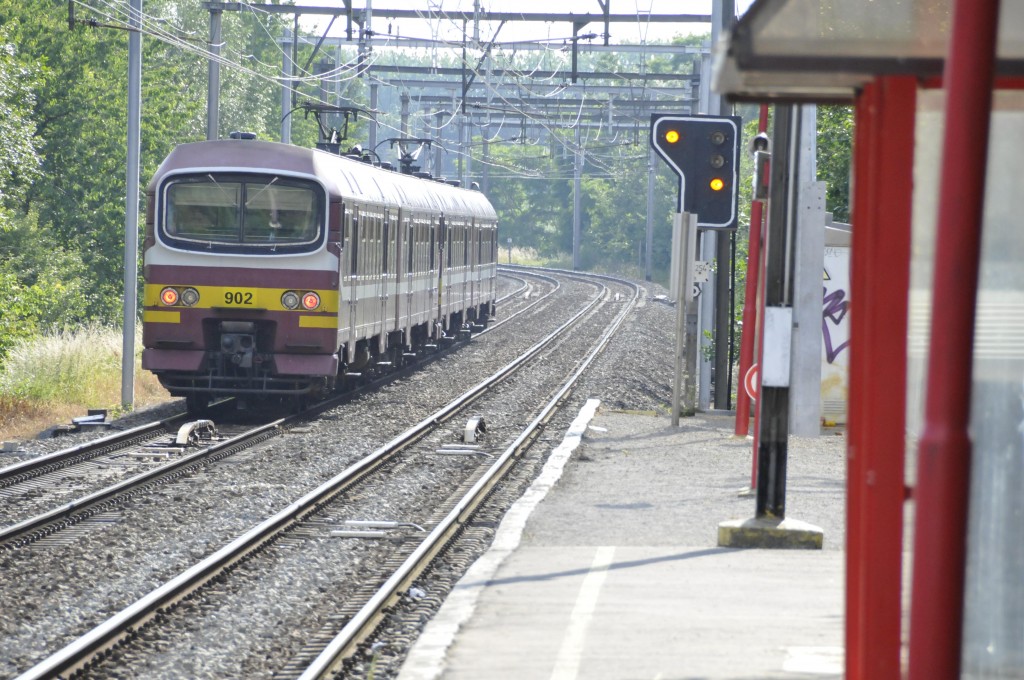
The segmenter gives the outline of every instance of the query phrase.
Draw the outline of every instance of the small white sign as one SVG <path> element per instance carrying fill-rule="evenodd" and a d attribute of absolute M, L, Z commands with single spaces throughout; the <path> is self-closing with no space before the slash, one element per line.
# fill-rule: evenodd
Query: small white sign
<path fill-rule="evenodd" d="M 792 341 L 792 322 L 793 310 L 789 307 L 765 307 L 764 345 L 762 352 L 762 387 L 790 387 L 790 365 Z"/>
<path fill-rule="evenodd" d="M 696 261 L 694 264 L 693 283 L 706 283 L 710 281 L 711 267 L 711 263 L 708 261 Z"/>

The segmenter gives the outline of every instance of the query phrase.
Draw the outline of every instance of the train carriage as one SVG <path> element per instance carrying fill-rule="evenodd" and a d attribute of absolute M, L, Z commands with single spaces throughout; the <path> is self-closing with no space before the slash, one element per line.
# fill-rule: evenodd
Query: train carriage
<path fill-rule="evenodd" d="M 191 409 L 201 409 L 217 395 L 299 395 L 330 390 L 341 377 L 375 367 L 399 365 L 408 356 L 488 321 L 494 314 L 497 244 L 495 211 L 482 193 L 375 167 L 359 160 L 278 143 L 233 138 L 177 146 L 160 167 L 149 185 L 144 262 L 143 367 L 155 373 L 172 395 L 186 397 Z"/>

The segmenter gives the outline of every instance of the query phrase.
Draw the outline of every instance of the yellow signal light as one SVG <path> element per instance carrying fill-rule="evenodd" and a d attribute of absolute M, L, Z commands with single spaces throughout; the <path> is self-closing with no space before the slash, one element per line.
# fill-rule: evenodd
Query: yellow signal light
<path fill-rule="evenodd" d="M 674 144 L 678 142 L 680 138 L 680 135 L 678 131 L 674 129 L 671 129 L 666 132 L 665 136 L 666 142 L 670 144 Z"/>
<path fill-rule="evenodd" d="M 723 189 L 725 185 L 724 181 L 720 178 L 714 178 L 710 181 L 709 185 L 712 190 L 717 192 Z"/>

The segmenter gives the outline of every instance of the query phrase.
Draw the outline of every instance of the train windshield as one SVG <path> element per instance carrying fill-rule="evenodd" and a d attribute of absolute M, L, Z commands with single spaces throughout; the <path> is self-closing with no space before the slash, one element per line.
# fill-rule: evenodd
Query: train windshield
<path fill-rule="evenodd" d="M 172 244 L 193 249 L 197 247 L 225 252 L 251 252 L 255 249 L 291 252 L 306 250 L 319 242 L 323 229 L 325 199 L 323 188 L 314 182 L 279 176 L 222 175 L 208 173 L 173 178 L 164 188 L 161 232 Z"/>

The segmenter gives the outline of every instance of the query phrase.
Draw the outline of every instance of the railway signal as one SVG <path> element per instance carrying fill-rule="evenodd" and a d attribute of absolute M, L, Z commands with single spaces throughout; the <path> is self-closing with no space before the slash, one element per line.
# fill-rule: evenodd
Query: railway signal
<path fill-rule="evenodd" d="M 737 227 L 740 117 L 728 116 L 651 114 L 651 144 L 660 157 L 668 163 L 679 177 L 680 186 L 677 211 L 698 214 L 698 227 L 709 229 L 731 229 Z"/>

